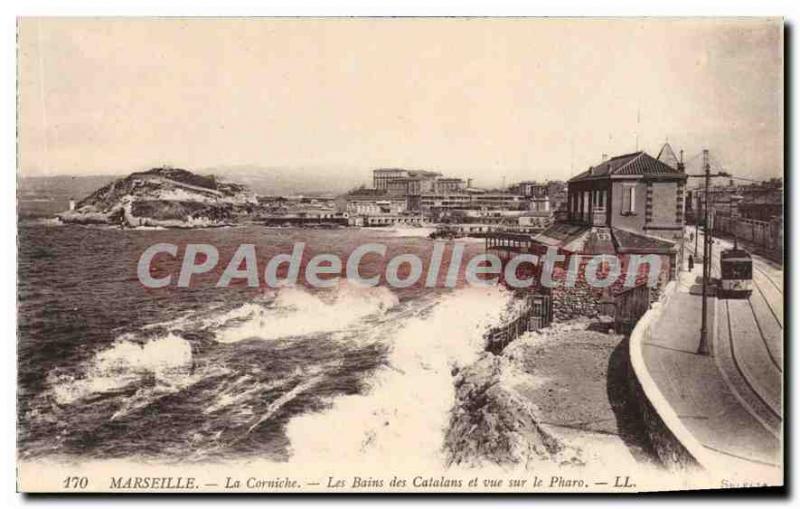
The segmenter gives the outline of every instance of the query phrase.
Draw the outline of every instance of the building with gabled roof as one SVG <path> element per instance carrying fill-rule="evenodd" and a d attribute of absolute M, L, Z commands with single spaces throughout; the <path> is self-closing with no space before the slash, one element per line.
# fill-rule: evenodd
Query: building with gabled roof
<path fill-rule="evenodd" d="M 653 299 L 669 279 L 675 279 L 682 262 L 684 219 L 684 192 L 687 178 L 679 161 L 674 169 L 665 160 L 672 147 L 661 150 L 662 160 L 641 151 L 605 159 L 567 181 L 567 219 L 553 224 L 541 232 L 527 236 L 509 232 L 498 231 L 487 234 L 487 249 L 497 251 L 508 260 L 513 252 L 533 253 L 541 259 L 551 249 L 564 258 L 553 267 L 552 278 L 564 282 L 550 288 L 555 315 L 565 318 L 600 312 L 607 293 L 614 295 L 626 288 L 629 270 L 633 271 L 634 285 L 650 284 L 650 269 L 657 269 L 648 262 L 643 266 L 638 263 L 637 255 L 655 255 L 658 260 L 655 290 L 650 294 Z M 585 272 L 597 255 L 612 255 L 621 269 L 618 277 L 606 288 L 593 287 L 585 278 Z M 603 262 L 593 269 L 608 276 L 611 266 Z M 568 271 L 574 266 L 578 276 L 569 284 Z"/>
<path fill-rule="evenodd" d="M 664 144 L 657 159 L 643 151 L 621 155 L 601 161 L 568 181 L 568 223 L 586 228 L 587 241 L 583 246 L 583 253 L 588 254 L 598 254 L 606 252 L 669 255 L 672 267 L 671 276 L 675 274 L 682 261 L 682 248 L 684 225 L 684 197 L 687 178 L 682 165 L 669 144 Z"/>
<path fill-rule="evenodd" d="M 621 228 L 637 233 L 648 234 L 675 240 L 682 235 L 684 223 L 684 193 L 687 178 L 680 163 L 674 168 L 644 152 L 640 151 L 611 158 L 591 167 L 568 181 L 568 221 L 598 227 Z"/>

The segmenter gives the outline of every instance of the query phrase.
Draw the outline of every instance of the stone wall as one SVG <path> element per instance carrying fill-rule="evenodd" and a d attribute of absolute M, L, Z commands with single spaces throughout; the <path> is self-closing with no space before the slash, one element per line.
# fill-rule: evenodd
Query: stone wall
<path fill-rule="evenodd" d="M 618 255 L 621 262 L 621 275 L 607 288 L 596 288 L 589 284 L 584 277 L 586 264 L 589 258 L 581 259 L 574 284 L 567 285 L 567 269 L 569 261 L 556 267 L 553 272 L 553 279 L 558 284 L 550 290 L 553 298 L 553 313 L 555 321 L 564 321 L 580 317 L 596 318 L 602 315 L 613 314 L 613 307 L 607 306 L 603 303 L 613 300 L 614 296 L 629 287 L 625 285 L 628 264 L 630 255 Z M 662 289 L 669 279 L 670 264 L 668 256 L 661 256 L 661 266 L 657 285 L 651 288 L 651 301 L 656 301 L 660 296 Z M 638 268 L 634 286 L 648 283 L 648 269 L 647 265 L 643 265 Z M 601 267 L 597 272 L 599 279 L 605 279 L 609 272 L 608 267 Z"/>
<path fill-rule="evenodd" d="M 629 387 L 633 401 L 635 401 L 641 413 L 642 419 L 645 425 L 645 432 L 650 443 L 657 455 L 663 466 L 671 470 L 685 470 L 701 467 L 692 455 L 675 436 L 666 425 L 645 394 L 637 377 L 632 375 L 629 379 Z"/>

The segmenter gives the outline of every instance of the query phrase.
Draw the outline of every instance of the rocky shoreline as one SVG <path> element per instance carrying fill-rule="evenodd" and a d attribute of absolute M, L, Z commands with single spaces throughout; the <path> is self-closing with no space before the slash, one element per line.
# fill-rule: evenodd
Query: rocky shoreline
<path fill-rule="evenodd" d="M 258 202 L 255 194 L 242 185 L 217 180 L 214 176 L 203 176 L 181 169 L 163 167 L 134 173 L 102 187 L 77 203 L 72 202 L 70 210 L 55 215 L 61 222 L 69 224 L 94 225 L 117 225 L 121 227 L 144 227 L 187 228 L 225 226 L 244 223 L 253 218 L 258 209 Z"/>
<path fill-rule="evenodd" d="M 486 352 L 475 362 L 459 371 L 454 378 L 456 396 L 445 440 L 445 451 L 448 464 L 470 467 L 489 465 L 530 469 L 540 466 L 598 466 L 609 460 L 630 462 L 633 467 L 658 466 L 636 412 L 627 399 L 625 371 L 620 354 L 626 341 L 624 336 L 602 332 L 603 326 L 584 318 L 557 323 L 541 331 L 528 333 L 513 341 L 499 356 Z"/>
<path fill-rule="evenodd" d="M 570 447 L 542 428 L 537 421 L 535 405 L 514 387 L 518 381 L 513 361 L 503 355 L 497 356 L 487 352 L 475 363 L 459 372 L 455 379 L 456 401 L 451 413 L 449 427 L 445 437 L 447 464 L 474 467 L 486 464 L 523 466 L 528 468 L 541 461 L 562 465 L 567 464 L 582 464 L 579 450 Z"/>

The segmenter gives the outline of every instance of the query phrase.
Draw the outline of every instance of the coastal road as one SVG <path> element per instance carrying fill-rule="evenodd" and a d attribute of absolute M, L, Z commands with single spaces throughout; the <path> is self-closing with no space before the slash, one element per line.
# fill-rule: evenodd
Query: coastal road
<path fill-rule="evenodd" d="M 753 290 L 750 298 L 731 298 L 719 299 L 717 303 L 716 357 L 718 365 L 732 388 L 751 412 L 765 427 L 776 435 L 780 433 L 782 421 L 783 351 L 784 314 L 783 309 L 783 267 L 753 254 Z M 712 255 L 712 277 L 719 277 L 719 255 L 721 250 L 731 248 L 733 243 L 724 240 L 714 239 Z"/>

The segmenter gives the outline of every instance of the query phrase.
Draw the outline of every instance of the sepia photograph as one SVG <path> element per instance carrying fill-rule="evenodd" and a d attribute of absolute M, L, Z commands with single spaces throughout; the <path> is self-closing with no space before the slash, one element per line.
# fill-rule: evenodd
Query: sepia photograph
<path fill-rule="evenodd" d="M 16 131 L 16 490 L 25 493 L 341 493 L 611 493 L 783 489 L 786 482 L 784 265 L 785 20 L 778 17 L 22 17 L 17 19 Z"/>

